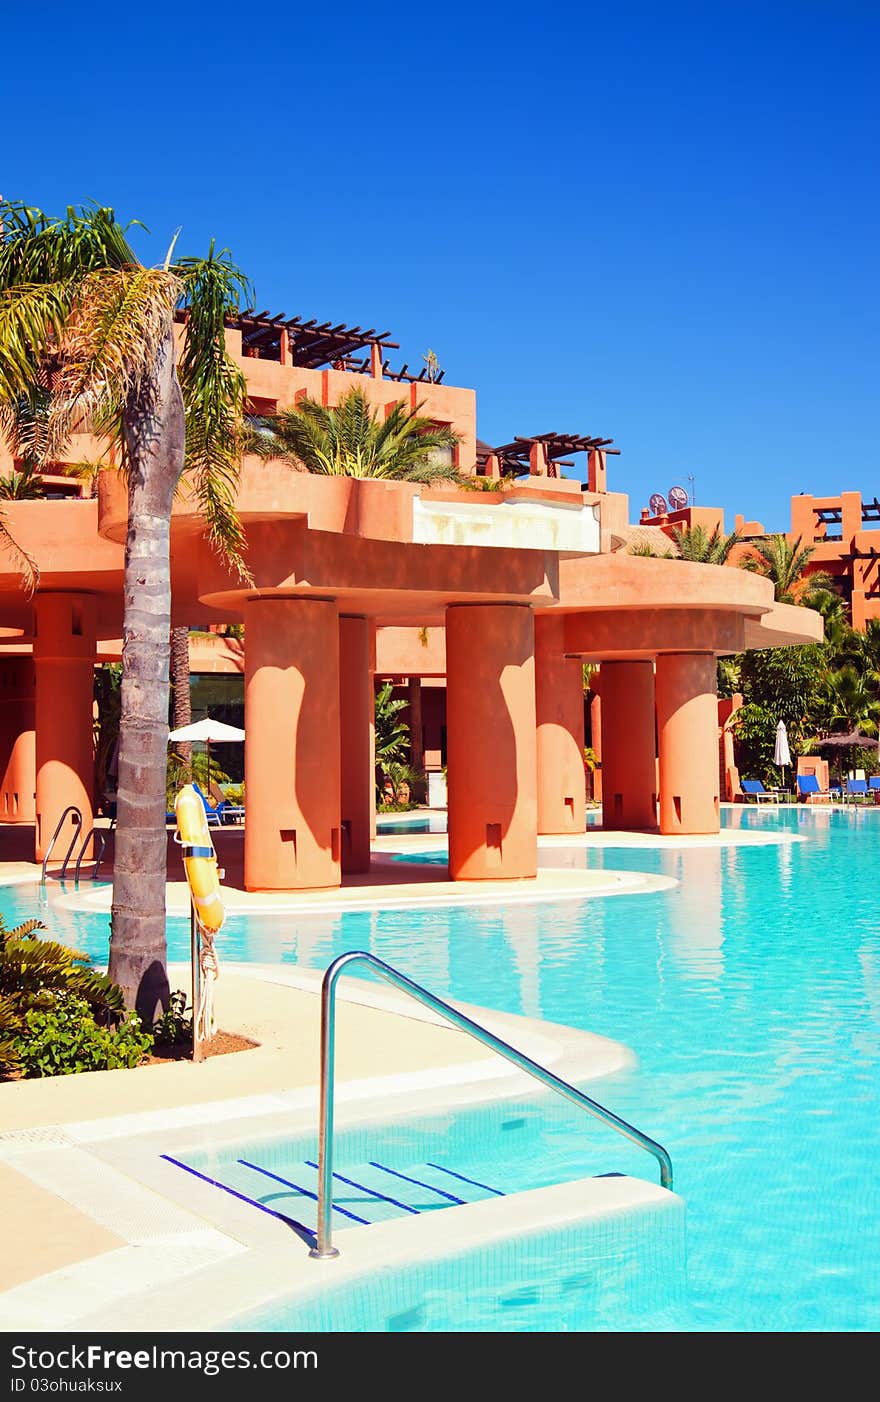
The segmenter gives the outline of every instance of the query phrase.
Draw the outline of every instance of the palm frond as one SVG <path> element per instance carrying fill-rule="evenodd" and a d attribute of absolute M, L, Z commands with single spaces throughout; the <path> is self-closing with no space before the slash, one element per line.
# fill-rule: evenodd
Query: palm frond
<path fill-rule="evenodd" d="M 244 560 L 245 535 L 234 509 L 245 437 L 244 413 L 247 394 L 246 378 L 226 348 L 225 326 L 227 317 L 237 311 L 250 286 L 239 269 L 231 261 L 226 250 L 216 253 L 212 242 L 207 259 L 181 259 L 173 266 L 182 291 L 181 302 L 186 311 L 186 336 L 178 370 L 186 414 L 186 472 L 190 474 L 197 499 L 205 515 L 209 540 L 219 555 L 233 568 L 242 581 L 251 582 L 252 576 Z"/>
<path fill-rule="evenodd" d="M 454 465 L 437 457 L 439 451 L 453 447 L 460 439 L 454 431 L 408 409 L 403 401 L 395 405 L 383 416 L 373 409 L 362 390 L 354 387 L 335 406 L 327 407 L 307 398 L 289 410 L 260 421 L 260 427 L 249 436 L 248 448 L 264 458 L 279 458 L 315 474 L 414 481 L 426 484 L 437 481 L 457 481 L 459 474 Z"/>
<path fill-rule="evenodd" d="M 173 308 L 179 293 L 178 279 L 160 269 L 135 268 L 93 270 L 82 279 L 67 319 L 59 351 L 61 367 L 54 380 L 50 422 L 56 433 L 67 436 L 76 419 L 92 424 L 118 412 L 118 406 L 138 394 L 153 370 L 160 345 L 168 334 Z"/>

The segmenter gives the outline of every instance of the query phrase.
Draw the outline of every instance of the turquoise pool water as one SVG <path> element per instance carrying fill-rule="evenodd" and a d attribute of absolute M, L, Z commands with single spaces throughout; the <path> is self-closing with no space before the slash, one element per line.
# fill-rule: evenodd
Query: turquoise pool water
<path fill-rule="evenodd" d="M 727 812 L 725 822 L 748 827 L 787 829 L 807 840 L 780 845 L 647 851 L 633 848 L 560 849 L 543 857 L 549 863 L 657 872 L 679 878 L 678 887 L 653 894 L 557 904 L 229 920 L 219 942 L 221 958 L 324 966 L 345 949 L 367 948 L 439 994 L 585 1028 L 628 1044 L 640 1059 L 637 1070 L 596 1082 L 588 1092 L 668 1147 L 687 1208 L 688 1265 L 686 1297 L 672 1310 L 603 1322 L 604 1328 L 667 1330 L 872 1331 L 880 1327 L 880 935 L 876 874 L 880 867 L 880 809 L 825 812 L 800 809 Z M 543 1182 L 611 1169 L 654 1178 L 652 1164 L 557 1102 L 542 1096 L 447 1127 L 457 1152 L 478 1139 L 499 1171 L 516 1161 Z M 106 920 L 48 913 L 53 933 L 106 957 Z M 495 1113 L 526 1120 L 516 1155 L 496 1155 Z M 7 888 L 2 907 L 8 921 L 34 913 L 34 896 Z M 169 922 L 171 957 L 186 958 L 187 922 Z M 427 1328 L 463 1327 L 444 1323 L 434 1308 Z"/>

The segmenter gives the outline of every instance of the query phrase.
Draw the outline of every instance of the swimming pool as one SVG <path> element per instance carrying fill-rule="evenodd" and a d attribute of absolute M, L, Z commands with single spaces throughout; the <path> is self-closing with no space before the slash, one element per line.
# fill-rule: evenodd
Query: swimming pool
<path fill-rule="evenodd" d="M 880 810 L 828 811 L 798 809 L 726 811 L 726 824 L 787 829 L 808 839 L 797 844 L 670 849 L 565 847 L 544 860 L 672 875 L 681 883 L 671 890 L 591 901 L 528 905 L 229 919 L 220 943 L 220 958 L 324 966 L 340 951 L 366 948 L 443 996 L 584 1028 L 631 1046 L 639 1068 L 595 1083 L 595 1098 L 663 1143 L 671 1154 L 688 1218 L 688 1282 L 683 1304 L 642 1327 L 659 1330 L 872 1331 L 880 1327 L 880 1196 L 877 1167 L 880 1148 L 880 945 L 876 877 L 880 862 Z M 521 1155 L 539 1160 L 552 1143 L 554 1174 L 575 1178 L 583 1172 L 584 1123 L 554 1098 L 535 1097 L 521 1106 L 529 1121 Z M 51 930 L 105 958 L 107 920 L 66 912 Z M 186 958 L 187 921 L 169 922 L 172 958 Z M 31 889 L 17 918 L 4 898 L 6 922 L 34 913 Z M 644 1165 L 617 1160 L 615 1168 L 646 1176 Z"/>

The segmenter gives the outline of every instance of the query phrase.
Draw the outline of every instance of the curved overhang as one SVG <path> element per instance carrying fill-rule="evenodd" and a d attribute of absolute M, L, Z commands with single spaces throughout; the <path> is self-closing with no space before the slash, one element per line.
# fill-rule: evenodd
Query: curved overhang
<path fill-rule="evenodd" d="M 789 647 L 824 642 L 824 618 L 817 611 L 798 605 L 774 603 L 772 609 L 757 619 L 747 618 L 745 622 L 745 647 L 750 650 L 778 647 Z"/>

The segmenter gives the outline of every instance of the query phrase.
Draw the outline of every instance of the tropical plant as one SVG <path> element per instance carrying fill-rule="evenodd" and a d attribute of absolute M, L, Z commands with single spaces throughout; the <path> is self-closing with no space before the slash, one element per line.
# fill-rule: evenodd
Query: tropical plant
<path fill-rule="evenodd" d="M 142 1028 L 140 1019 L 136 1013 L 127 1014 L 115 1027 L 103 1025 L 96 1020 L 86 999 L 66 990 L 50 994 L 43 1006 L 30 1009 L 23 1017 L 20 1029 L 9 1040 L 15 1064 L 9 1067 L 26 1079 L 93 1071 L 136 1067 L 153 1047 L 153 1036 Z"/>
<path fill-rule="evenodd" d="M 716 669 L 717 688 L 719 697 L 729 698 L 741 690 L 741 659 L 736 656 L 718 657 Z"/>
<path fill-rule="evenodd" d="M 122 663 L 106 663 L 95 669 L 94 678 L 95 711 L 94 728 L 95 762 L 95 792 L 100 802 L 104 801 L 115 788 L 116 766 L 114 761 L 118 754 L 119 731 L 121 708 Z M 112 798 L 115 803 L 115 791 Z"/>
<path fill-rule="evenodd" d="M 725 534 L 716 526 L 709 532 L 700 524 L 682 526 L 676 525 L 672 527 L 672 538 L 680 559 L 687 561 L 720 565 L 726 563 L 734 547 L 739 543 L 740 537 L 736 531 Z"/>
<path fill-rule="evenodd" d="M 173 1046 L 182 1042 L 191 1041 L 193 1028 L 192 1009 L 188 1006 L 186 992 L 177 990 L 170 995 L 168 1006 L 161 1016 L 153 1023 L 152 1033 L 154 1045 L 158 1047 Z"/>
<path fill-rule="evenodd" d="M 83 1001 L 93 1016 L 97 1015 L 106 1021 L 118 1019 L 124 1011 L 123 993 L 109 977 L 92 969 L 87 956 L 64 945 L 37 935 L 36 931 L 47 929 L 40 919 L 30 919 L 8 931 L 4 919 L 0 915 L 0 1075 L 20 1070 L 21 1064 L 20 1038 L 26 1033 L 28 1014 L 47 1010 L 53 1006 L 55 995 L 69 994 Z"/>
<path fill-rule="evenodd" d="M 414 787 L 425 782 L 424 770 L 405 762 L 387 760 L 381 764 L 381 779 L 377 786 L 380 806 L 387 808 L 407 809 L 414 807 L 413 796 Z"/>
<path fill-rule="evenodd" d="M 637 540 L 628 547 L 628 553 L 638 557 L 671 559 L 677 558 L 672 550 L 657 551 L 649 541 L 641 540 Z"/>
<path fill-rule="evenodd" d="M 43 484 L 36 470 L 32 467 L 23 466 L 20 470 L 14 470 L 10 475 L 0 476 L 0 499 L 9 500 L 30 500 L 42 498 L 44 494 Z"/>
<path fill-rule="evenodd" d="M 825 571 L 806 572 L 814 547 L 804 545 L 800 536 L 793 544 L 784 534 L 776 534 L 761 538 L 757 538 L 748 542 L 754 553 L 740 561 L 740 567 L 770 579 L 774 586 L 775 597 L 778 602 L 813 607 L 812 599 L 817 593 L 834 589 L 834 579 Z"/>
<path fill-rule="evenodd" d="M 406 708 L 408 703 L 405 699 L 393 697 L 393 683 L 385 681 L 376 692 L 374 724 L 376 765 L 380 768 L 392 763 L 403 761 L 406 755 L 409 727 L 406 722 L 400 719 L 400 712 Z"/>
<path fill-rule="evenodd" d="M 744 705 L 731 716 L 730 726 L 736 740 L 738 766 L 743 772 L 778 782 L 778 776 L 773 768 L 776 729 L 780 719 L 785 722 L 792 754 L 804 752 L 813 731 L 817 699 L 826 664 L 826 656 L 822 645 L 806 645 L 799 647 L 752 650 L 728 661 L 735 668 Z"/>
<path fill-rule="evenodd" d="M 147 267 L 137 259 L 113 210 L 95 206 L 71 208 L 59 219 L 17 202 L 0 204 L 0 428 L 8 437 L 20 431 L 23 403 L 38 421 L 37 407 L 49 400 L 39 456 L 57 458 L 73 429 L 83 427 L 116 441 L 127 478 L 128 520 L 125 548 L 123 647 L 117 824 L 111 922 L 110 973 L 149 1026 L 158 1006 L 167 1002 L 165 915 L 166 844 L 165 809 L 170 613 L 169 531 L 173 499 L 185 467 L 204 517 L 209 541 L 242 579 L 249 578 L 243 558 L 244 538 L 234 507 L 241 452 L 246 385 L 242 372 L 225 349 L 225 320 L 237 312 L 247 283 L 224 249 L 201 259 L 175 257 L 173 245 L 161 267 Z M 187 328 L 178 364 L 174 337 L 174 315 L 184 318 Z"/>
<path fill-rule="evenodd" d="M 247 450 L 265 459 L 279 459 L 313 474 L 412 481 L 422 483 L 458 480 L 458 468 L 438 455 L 453 447 L 460 438 L 450 427 L 440 427 L 399 401 L 384 417 L 372 409 L 363 391 L 356 387 L 343 396 L 337 405 L 327 407 L 305 397 L 293 408 L 259 420 L 248 436 Z"/>
<path fill-rule="evenodd" d="M 848 663 L 826 671 L 822 676 L 817 696 L 817 705 L 814 713 L 828 733 L 839 731 L 845 733 L 860 731 L 869 737 L 877 734 L 880 717 L 880 700 L 878 696 L 879 675 L 872 671 L 865 672 Z"/>

